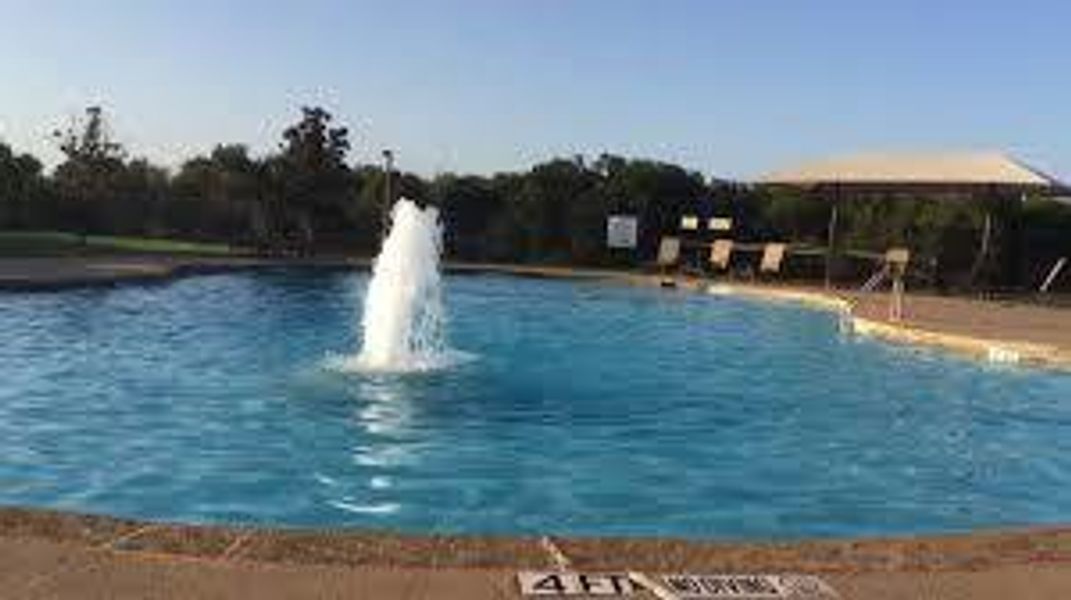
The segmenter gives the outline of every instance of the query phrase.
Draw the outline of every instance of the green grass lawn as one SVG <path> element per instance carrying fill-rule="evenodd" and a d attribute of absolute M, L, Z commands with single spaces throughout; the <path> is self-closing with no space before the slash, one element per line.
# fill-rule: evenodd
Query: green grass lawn
<path fill-rule="evenodd" d="M 0 256 L 56 256 L 98 254 L 144 254 L 148 253 L 202 255 L 227 255 L 232 253 L 232 249 L 226 244 L 205 243 L 156 238 L 101 236 L 92 235 L 87 237 L 84 244 L 80 236 L 72 233 L 52 231 L 0 231 Z"/>

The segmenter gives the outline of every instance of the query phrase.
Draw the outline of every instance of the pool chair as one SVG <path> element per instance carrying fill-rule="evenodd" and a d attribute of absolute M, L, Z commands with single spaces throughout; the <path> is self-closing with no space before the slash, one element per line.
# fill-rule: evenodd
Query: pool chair
<path fill-rule="evenodd" d="M 679 237 L 666 236 L 661 239 L 657 257 L 657 265 L 664 269 L 676 265 L 680 258 L 680 248 L 681 246 Z"/>
<path fill-rule="evenodd" d="M 787 245 L 783 243 L 768 243 L 763 246 L 763 251 L 759 267 L 759 276 L 774 275 L 780 274 L 783 261 L 786 253 Z"/>
<path fill-rule="evenodd" d="M 663 287 L 675 287 L 676 284 L 674 280 L 668 276 L 669 269 L 677 265 L 680 259 L 680 249 L 681 247 L 680 238 L 672 236 L 666 236 L 661 238 L 656 262 L 662 276 L 660 283 Z"/>
<path fill-rule="evenodd" d="M 709 263 L 714 270 L 723 272 L 728 270 L 731 262 L 734 241 L 727 239 L 718 239 L 712 244 L 709 259 Z"/>

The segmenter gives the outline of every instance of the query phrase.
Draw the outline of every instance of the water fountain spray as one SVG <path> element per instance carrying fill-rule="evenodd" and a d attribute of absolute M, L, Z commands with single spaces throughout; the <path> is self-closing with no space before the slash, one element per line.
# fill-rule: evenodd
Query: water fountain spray
<path fill-rule="evenodd" d="M 440 259 L 442 248 L 442 230 L 437 209 L 433 207 L 420 208 L 414 201 L 402 198 L 392 207 L 390 230 L 374 263 L 372 276 L 366 295 L 362 320 L 363 344 L 360 353 L 348 362 L 357 369 L 379 371 L 416 371 L 443 367 L 447 356 L 441 288 Z"/>

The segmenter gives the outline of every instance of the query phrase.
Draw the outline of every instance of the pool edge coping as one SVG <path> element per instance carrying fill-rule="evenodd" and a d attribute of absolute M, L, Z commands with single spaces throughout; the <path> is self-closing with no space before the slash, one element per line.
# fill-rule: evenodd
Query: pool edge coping
<path fill-rule="evenodd" d="M 800 571 L 813 573 L 924 572 L 972 571 L 1010 565 L 1058 564 L 1071 565 L 1071 526 L 1048 525 L 1011 529 L 981 529 L 963 533 L 913 536 L 743 541 L 730 539 L 693 540 L 677 538 L 604 538 L 600 537 L 419 534 L 360 528 L 277 528 L 156 522 L 34 508 L 0 507 L 0 543 L 16 543 L 20 540 L 42 540 L 103 553 L 199 562 L 320 566 L 477 569 L 498 568 L 559 570 L 563 556 L 571 569 L 592 571 L 643 570 L 664 572 L 711 569 L 737 572 Z"/>
<path fill-rule="evenodd" d="M 842 297 L 835 291 L 815 291 L 803 289 L 791 289 L 734 283 L 713 283 L 706 286 L 706 292 L 715 295 L 734 295 L 766 301 L 790 302 L 836 313 L 846 320 L 851 332 L 896 343 L 935 348 L 989 363 L 1019 364 L 1071 372 L 1071 351 L 1065 351 L 1054 345 L 1018 340 L 996 339 L 937 331 L 907 324 L 855 315 L 853 303 Z"/>

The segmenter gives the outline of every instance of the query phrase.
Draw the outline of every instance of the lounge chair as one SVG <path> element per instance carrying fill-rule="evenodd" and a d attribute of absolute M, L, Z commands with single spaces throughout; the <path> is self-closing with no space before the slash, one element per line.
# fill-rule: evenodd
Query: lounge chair
<path fill-rule="evenodd" d="M 709 262 L 712 267 L 717 270 L 722 271 L 728 270 L 731 260 L 734 241 L 727 239 L 718 239 L 712 244 L 710 253 Z"/>
<path fill-rule="evenodd" d="M 666 236 L 661 239 L 656 262 L 662 277 L 660 283 L 661 287 L 676 287 L 676 281 L 668 275 L 669 269 L 677 265 L 680 259 L 680 253 L 681 245 L 680 238 L 671 236 Z"/>
<path fill-rule="evenodd" d="M 760 275 L 775 275 L 780 273 L 783 261 L 786 253 L 787 245 L 783 243 L 767 243 L 764 247 L 760 263 L 759 270 Z"/>
<path fill-rule="evenodd" d="M 680 258 L 680 238 L 671 236 L 666 236 L 661 239 L 657 258 L 657 266 L 664 268 L 676 265 Z"/>

